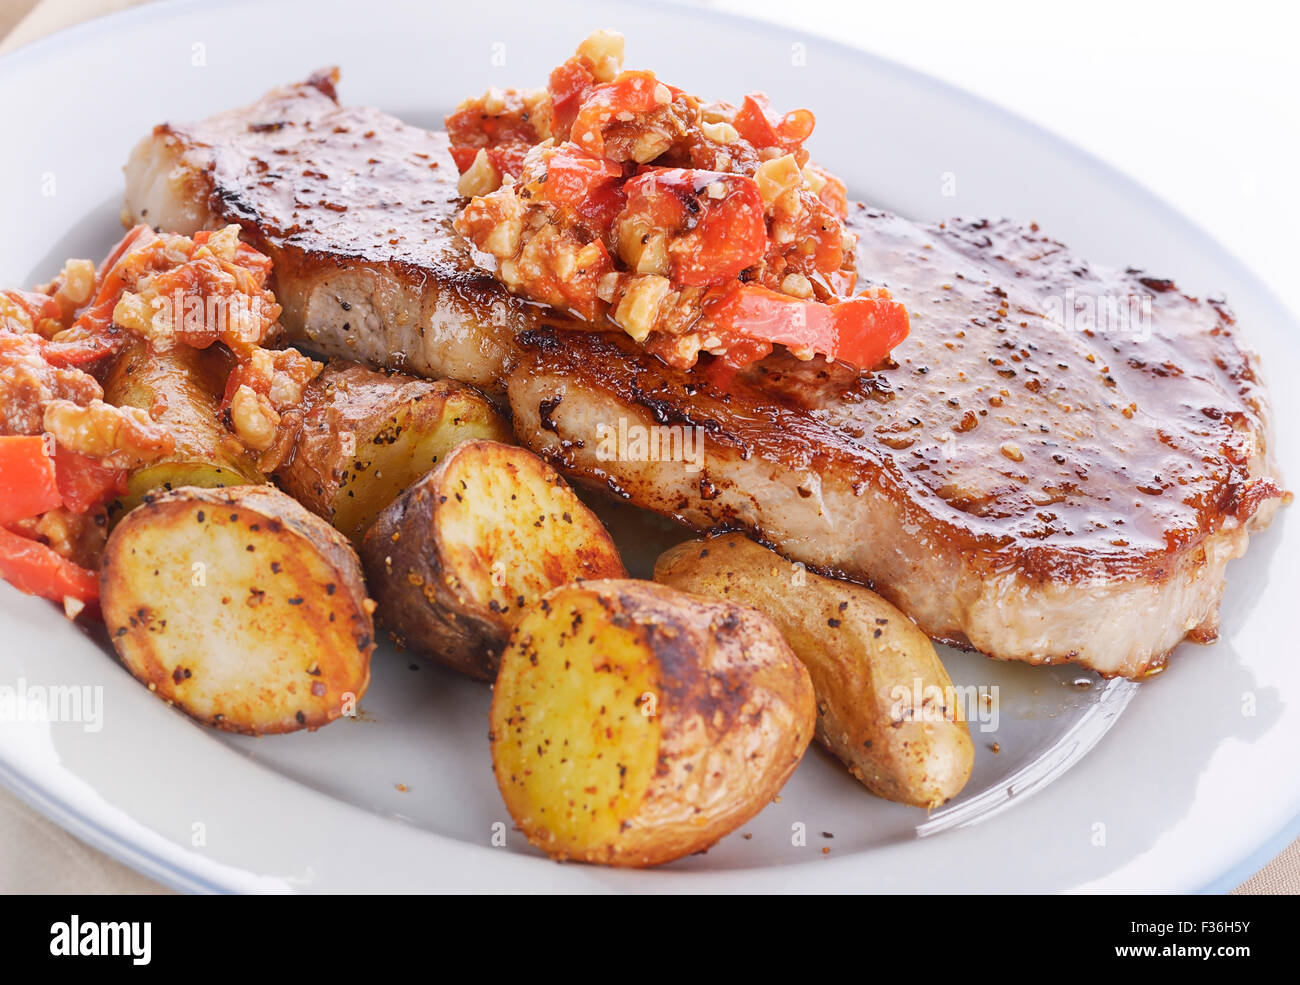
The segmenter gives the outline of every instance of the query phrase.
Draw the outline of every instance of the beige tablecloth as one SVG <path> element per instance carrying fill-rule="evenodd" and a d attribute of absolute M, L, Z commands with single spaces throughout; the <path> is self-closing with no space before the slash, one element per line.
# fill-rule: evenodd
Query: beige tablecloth
<path fill-rule="evenodd" d="M 0 891 L 24 893 L 58 892 L 146 893 L 166 890 L 77 840 L 31 810 L 6 791 L 0 790 Z M 149 0 L 0 0 L 0 54 L 73 24 Z M 1300 894 L 1300 839 L 1233 892 L 1243 894 Z"/>

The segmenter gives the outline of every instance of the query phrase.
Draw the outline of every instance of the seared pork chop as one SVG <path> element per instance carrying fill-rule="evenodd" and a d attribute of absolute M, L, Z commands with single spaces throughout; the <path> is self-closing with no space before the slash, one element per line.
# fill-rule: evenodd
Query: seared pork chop
<path fill-rule="evenodd" d="M 307 82 L 271 91 L 256 103 L 194 125 L 160 125 L 135 148 L 126 166 L 126 208 L 133 220 L 184 234 L 237 221 L 246 240 L 274 259 L 274 290 L 283 310 L 281 320 L 291 337 L 322 353 L 467 382 L 500 396 L 517 332 L 536 322 L 537 309 L 508 295 L 473 261 L 472 248 L 451 230 L 458 178 L 446 135 L 412 127 L 378 110 L 338 106 L 334 87 L 337 71 L 320 73 Z"/>
<path fill-rule="evenodd" d="M 1213 640 L 1227 561 L 1244 553 L 1250 532 L 1266 524 L 1283 498 L 1268 457 L 1266 400 L 1251 357 L 1237 346 L 1232 316 L 1222 303 L 1187 298 L 1169 281 L 1090 267 L 1030 227 L 975 222 L 928 228 L 859 207 L 852 218 L 863 285 L 884 285 L 912 311 L 912 333 L 887 368 L 861 375 L 841 365 L 776 354 L 719 389 L 704 373 L 672 370 L 620 334 L 575 332 L 548 326 L 538 309 L 508 296 L 448 227 L 458 203 L 446 140 L 372 110 L 338 108 L 330 77 L 319 77 L 197 126 L 161 126 L 137 148 L 128 167 L 128 208 L 136 219 L 183 231 L 235 221 L 276 261 L 275 284 L 290 335 L 319 350 L 430 375 L 458 378 L 499 394 L 507 381 L 518 436 L 578 479 L 702 529 L 743 528 L 795 560 L 872 584 L 934 637 L 1006 659 L 1040 662 L 1075 661 L 1104 673 L 1138 677 L 1158 667 L 1180 639 Z M 608 448 L 621 425 L 701 428 L 703 458 L 685 462 Z M 1073 307 L 1089 299 L 1125 306 L 1128 319 L 1082 332 Z"/>
<path fill-rule="evenodd" d="M 913 329 L 888 368 L 861 375 L 841 365 L 774 354 L 720 392 L 692 373 L 676 372 L 617 336 L 534 331 L 521 338 L 531 355 L 511 374 L 510 395 L 517 433 L 570 474 L 697 527 L 745 529 L 796 560 L 871 583 L 934 638 L 1003 658 L 1039 663 L 1075 661 L 1105 674 L 1138 677 L 1157 667 L 1181 639 L 1213 640 L 1227 562 L 1245 552 L 1249 531 L 1266 524 L 1282 498 L 1267 454 L 1267 409 L 1252 359 L 1236 346 L 1232 317 L 1222 304 L 1189 299 L 1166 281 L 1092 268 L 1030 227 L 979 222 L 927 227 L 859 207 L 850 224 L 859 235 L 859 271 L 908 305 Z M 704 449 L 703 463 L 616 453 L 598 438 L 619 428 L 699 427 Z M 1150 298 L 1149 322 L 1140 310 L 1114 332 L 1068 330 L 1063 308 L 1052 300 L 1069 298 Z"/>

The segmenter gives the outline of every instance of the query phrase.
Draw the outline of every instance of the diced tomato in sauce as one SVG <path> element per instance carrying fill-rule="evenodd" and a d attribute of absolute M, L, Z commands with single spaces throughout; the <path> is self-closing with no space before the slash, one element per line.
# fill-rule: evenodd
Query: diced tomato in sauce
<path fill-rule="evenodd" d="M 82 567 L 56 553 L 51 547 L 0 527 L 0 577 L 22 592 L 56 601 L 72 599 L 91 607 L 98 600 L 99 592 L 97 572 Z"/>
<path fill-rule="evenodd" d="M 61 505 L 62 499 L 57 482 L 55 463 L 48 453 L 46 441 L 40 435 L 0 435 L 0 525 L 7 525 L 45 512 Z"/>
<path fill-rule="evenodd" d="M 633 221 L 674 234 L 670 249 L 670 280 L 686 286 L 710 286 L 734 280 L 746 269 L 761 261 L 768 243 L 762 200 L 757 184 L 748 176 L 684 169 L 650 169 L 624 183 L 628 200 L 621 221 Z"/>
<path fill-rule="evenodd" d="M 582 101 L 595 84 L 594 75 L 581 59 L 575 57 L 553 70 L 549 78 L 548 87 L 552 102 L 552 128 L 555 132 L 567 135 L 572 127 Z"/>
<path fill-rule="evenodd" d="M 602 158 L 584 153 L 575 147 L 564 145 L 548 160 L 542 197 L 549 203 L 563 207 L 577 208 L 583 199 L 593 191 L 622 179 L 623 172 L 621 167 Z"/>
<path fill-rule="evenodd" d="M 909 321 L 905 307 L 882 291 L 874 295 L 861 295 L 830 304 L 801 300 L 755 285 L 739 285 L 723 295 L 716 297 L 707 308 L 707 316 L 721 330 L 766 343 L 778 343 L 796 351 L 811 351 L 858 366 L 873 366 L 885 357 L 908 333 Z"/>
<path fill-rule="evenodd" d="M 650 71 L 624 72 L 612 82 L 598 85 L 589 90 L 583 99 L 572 126 L 569 140 L 591 154 L 602 155 L 605 151 L 604 128 L 624 115 L 634 116 L 651 112 L 658 106 L 666 104 L 672 93 Z"/>
<path fill-rule="evenodd" d="M 55 470 L 57 485 L 64 505 L 74 513 L 82 514 L 102 506 L 126 491 L 127 470 L 107 467 L 99 460 L 70 451 L 60 446 L 55 452 Z"/>
<path fill-rule="evenodd" d="M 745 95 L 741 108 L 734 118 L 733 125 L 741 137 L 756 147 L 779 147 L 788 152 L 801 150 L 802 143 L 812 134 L 816 119 L 811 112 L 805 109 L 791 111 L 783 116 L 777 116 L 771 108 L 769 100 L 761 92 Z"/>

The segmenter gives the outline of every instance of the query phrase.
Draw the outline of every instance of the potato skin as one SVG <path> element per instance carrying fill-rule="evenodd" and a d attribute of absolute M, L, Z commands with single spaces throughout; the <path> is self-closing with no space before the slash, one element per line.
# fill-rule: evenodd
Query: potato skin
<path fill-rule="evenodd" d="M 131 341 L 110 367 L 104 382 L 105 401 L 148 411 L 156 422 L 166 427 L 174 439 L 174 451 L 166 458 L 136 470 L 128 477 L 128 490 L 113 507 L 114 518 L 138 505 L 147 492 L 191 486 L 218 487 L 265 483 L 265 478 L 246 449 L 220 422 L 218 395 L 225 389 L 217 354 L 181 345 L 162 353 L 151 353 L 142 341 Z"/>
<path fill-rule="evenodd" d="M 362 542 L 360 553 L 381 621 L 398 643 L 483 681 L 495 679 L 501 650 L 527 605 L 553 588 L 574 580 L 627 577 L 618 552 L 602 524 L 553 469 L 525 448 L 482 440 L 462 443 L 446 455 L 439 466 L 407 490 L 379 515 Z"/>
<path fill-rule="evenodd" d="M 815 704 L 809 674 L 765 616 L 743 606 L 688 595 L 652 582 L 603 580 L 559 587 L 535 604 L 513 632 L 494 690 L 490 724 L 494 772 L 511 816 L 533 844 L 555 858 L 633 867 L 658 865 L 703 850 L 757 814 L 779 792 L 799 762 L 815 731 Z"/>
<path fill-rule="evenodd" d="M 224 730 L 249 734 L 278 733 L 325 725 L 353 709 L 368 687 L 370 659 L 374 649 L 373 604 L 367 597 L 358 560 L 345 537 L 271 485 L 219 489 L 188 487 L 145 497 L 145 502 L 123 518 L 109 537 L 100 576 L 102 610 L 109 635 L 128 670 L 157 695 L 198 720 Z"/>
<path fill-rule="evenodd" d="M 934 720 L 896 720 L 897 686 L 912 694 L 919 680 L 922 695 L 932 685 L 951 695 L 952 682 L 927 637 L 901 612 L 866 588 L 800 570 L 797 585 L 789 561 L 739 534 L 683 543 L 664 553 L 656 564 L 654 580 L 686 591 L 752 606 L 769 616 L 810 672 L 818 701 L 817 738 L 872 792 L 887 799 L 926 808 L 940 805 L 961 791 L 973 768 L 974 748 L 960 708 L 942 708 Z"/>
<path fill-rule="evenodd" d="M 468 386 L 448 380 L 432 381 L 391 372 L 375 371 L 355 362 L 332 361 L 308 387 L 304 395 L 304 420 L 288 461 L 275 472 L 279 486 L 315 513 L 335 525 L 357 545 L 373 519 L 407 487 L 430 470 L 456 443 L 477 437 L 509 442 L 512 430 L 485 397 Z"/>

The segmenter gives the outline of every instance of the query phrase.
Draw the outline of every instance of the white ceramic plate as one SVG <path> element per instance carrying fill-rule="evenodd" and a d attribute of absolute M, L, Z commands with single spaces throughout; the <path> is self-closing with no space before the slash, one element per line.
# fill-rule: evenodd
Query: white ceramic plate
<path fill-rule="evenodd" d="M 0 687 L 60 685 L 101 689 L 100 729 L 73 722 L 0 722 L 0 774 L 5 784 L 79 836 L 168 884 L 194 890 L 862 891 L 1190 890 L 1227 888 L 1295 835 L 1300 799 L 1294 751 L 1300 747 L 1300 673 L 1288 620 L 1300 591 L 1295 523 L 1285 514 L 1231 570 L 1219 644 L 1181 647 L 1169 671 L 1150 684 L 1106 683 L 1068 669 L 1040 670 L 944 651 L 955 681 L 1001 689 L 997 731 L 976 731 L 976 772 L 963 796 L 931 815 L 870 798 L 822 753 L 812 750 L 778 802 L 707 854 L 644 873 L 555 865 L 537 856 L 511 828 L 489 771 L 485 689 L 389 650 L 378 653 L 362 716 L 313 734 L 257 739 L 227 738 L 194 725 L 139 687 L 103 649 L 40 602 L 0 585 Z M 785 106 L 810 106 L 817 112 L 816 157 L 846 178 L 853 195 L 921 220 L 960 214 L 1030 218 L 1096 262 L 1142 265 L 1194 292 L 1226 292 L 1272 381 L 1300 377 L 1300 329 L 1246 269 L 1152 194 L 1051 135 L 953 88 L 839 44 L 694 8 L 505 0 L 482 6 L 370 0 L 365 4 L 306 2 L 151 5 L 81 27 L 0 60 L 0 103 L 10 140 L 0 158 L 0 284 L 28 285 L 54 274 L 64 256 L 99 256 L 119 234 L 120 167 L 134 141 L 162 119 L 189 120 L 250 101 L 265 89 L 339 62 L 344 101 L 374 104 L 430 127 L 459 99 L 491 85 L 535 84 L 594 26 L 617 26 L 629 37 L 629 65 L 650 67 L 691 91 L 733 97 L 760 87 Z M 1300 400 L 1294 387 L 1274 390 L 1282 463 L 1300 473 Z M 945 172 L 957 176 L 959 198 L 943 197 Z M 651 523 L 650 540 L 678 536 Z"/>

